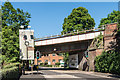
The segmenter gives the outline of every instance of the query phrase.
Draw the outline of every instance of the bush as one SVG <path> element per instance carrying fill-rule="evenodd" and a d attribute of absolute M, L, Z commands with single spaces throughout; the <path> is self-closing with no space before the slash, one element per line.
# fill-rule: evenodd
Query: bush
<path fill-rule="evenodd" d="M 50 67 L 52 67 L 52 65 L 47 65 Z"/>
<path fill-rule="evenodd" d="M 60 65 L 60 63 L 55 63 L 55 65 Z"/>
<path fill-rule="evenodd" d="M 6 80 L 10 79 L 14 80 L 18 80 L 20 76 L 19 70 L 16 68 L 15 70 L 11 70 L 6 72 L 3 74 L 2 75 L 2 80 Z"/>
<path fill-rule="evenodd" d="M 43 63 L 40 63 L 40 65 L 43 65 Z"/>
<path fill-rule="evenodd" d="M 48 62 L 45 62 L 44 65 L 48 65 Z"/>
<path fill-rule="evenodd" d="M 96 57 L 95 62 L 95 71 L 102 72 L 107 72 L 116 74 L 120 74 L 120 53 L 113 51 L 107 51 L 109 52 L 104 52 L 99 56 Z"/>

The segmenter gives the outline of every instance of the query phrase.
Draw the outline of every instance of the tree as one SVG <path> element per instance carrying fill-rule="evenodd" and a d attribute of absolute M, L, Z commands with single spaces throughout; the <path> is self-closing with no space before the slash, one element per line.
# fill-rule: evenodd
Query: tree
<path fill-rule="evenodd" d="M 99 25 L 99 28 L 103 26 L 101 25 L 105 25 L 105 24 L 118 22 L 118 19 L 119 11 L 112 10 L 114 11 L 112 12 L 109 14 L 108 14 L 107 18 L 102 18 Z"/>
<path fill-rule="evenodd" d="M 118 52 L 112 51 L 114 50 L 111 50 L 107 51 L 102 52 L 102 54 L 101 55 L 96 57 L 95 62 L 95 71 L 103 72 L 107 72 L 111 73 L 118 74 L 120 75 L 120 68 L 119 70 L 120 66 L 120 60 L 119 56 L 120 58 L 120 53 Z"/>
<path fill-rule="evenodd" d="M 19 29 L 21 25 L 25 26 L 26 29 L 27 27 L 28 26 L 30 21 L 29 18 L 31 18 L 29 13 L 27 12 L 23 12 L 23 10 L 19 9 L 20 8 L 15 9 L 10 2 L 5 2 L 3 6 L 2 7 L 2 55 L 7 55 L 5 56 L 10 58 L 19 56 Z"/>
<path fill-rule="evenodd" d="M 96 57 L 95 61 L 96 63 L 95 62 L 96 71 L 105 72 L 107 72 L 115 74 L 119 74 L 120 76 L 120 68 L 119 70 L 120 66 L 120 57 L 119 59 L 120 55 L 120 47 L 119 49 L 120 45 L 120 21 L 119 23 L 120 19 L 120 11 L 115 11 L 111 12 L 110 14 L 108 14 L 107 18 L 105 18 L 101 19 L 99 27 L 101 27 L 101 25 L 105 25 L 105 24 L 118 22 L 117 29 L 118 27 L 117 32 L 116 36 L 115 34 L 116 41 L 115 45 L 113 45 L 109 46 L 115 48 L 107 51 L 104 51 L 101 55 Z"/>
<path fill-rule="evenodd" d="M 116 44 L 118 44 L 114 46 L 116 47 L 114 47 L 116 51 L 119 51 L 120 49 L 119 45 L 120 47 L 120 11 L 117 11 L 113 10 L 113 12 L 112 12 L 109 14 L 108 14 L 107 18 L 102 18 L 99 25 L 99 28 L 103 26 L 102 25 L 108 24 L 111 23 L 116 23 L 117 22 L 118 23 L 117 27 L 118 29 L 117 30 L 117 34 L 115 35 L 116 37 Z"/>
<path fill-rule="evenodd" d="M 62 26 L 63 30 L 61 33 L 64 34 L 71 32 L 75 32 L 84 30 L 88 30 L 94 28 L 95 24 L 94 20 L 95 19 L 91 18 L 90 14 L 89 14 L 87 9 L 83 7 L 77 7 L 79 8 L 74 8 L 71 13 L 68 17 L 64 19 L 63 28 Z"/>
<path fill-rule="evenodd" d="M 69 64 L 68 60 L 69 62 L 69 52 L 65 52 L 67 53 L 63 53 L 63 58 L 64 64 L 65 66 L 63 67 L 69 67 L 68 62 Z"/>
<path fill-rule="evenodd" d="M 0 35 L 2 34 L 2 55 L 0 55 L 0 56 L 2 59 L 0 63 L 2 63 L 2 77 L 3 79 L 6 78 L 4 79 L 8 78 L 8 80 L 10 76 L 10 79 L 13 75 L 13 78 L 17 77 L 17 78 L 19 77 L 18 66 L 20 64 L 18 59 L 19 59 L 18 55 L 19 57 L 19 29 L 21 25 L 25 26 L 25 30 L 29 24 L 30 20 L 28 19 L 31 18 L 29 13 L 27 12 L 23 12 L 23 10 L 19 9 L 20 8 L 15 9 L 10 2 L 5 2 L 3 6 L 2 7 L 2 22 L 1 21 L 0 22 L 1 23 L 2 23 L 2 27 L 2 33 L 0 31 Z M 1 24 L 0 26 L 1 29 Z M 1 50 L 1 45 L 0 48 Z M 1 12 L 0 14 L 1 16 Z M 0 19 L 1 20 L 1 18 Z"/>
<path fill-rule="evenodd" d="M 118 26 L 117 24 L 118 29 L 117 32 L 116 37 L 117 49 L 115 50 L 120 51 L 120 10 L 118 13 Z"/>

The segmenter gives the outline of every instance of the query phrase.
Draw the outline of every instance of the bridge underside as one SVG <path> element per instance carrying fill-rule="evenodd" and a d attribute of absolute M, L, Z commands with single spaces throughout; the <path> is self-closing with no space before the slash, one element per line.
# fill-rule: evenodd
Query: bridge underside
<path fill-rule="evenodd" d="M 90 45 L 92 41 L 92 39 L 90 40 L 82 41 L 74 42 L 66 43 L 58 44 L 43 46 L 36 46 L 36 50 L 38 50 L 43 54 L 57 53 L 69 52 L 78 51 L 83 51 L 87 50 L 87 49 Z"/>
<path fill-rule="evenodd" d="M 56 53 L 60 53 L 69 52 L 69 55 L 76 55 L 77 53 L 78 57 L 78 69 L 83 70 L 87 69 L 86 68 L 86 66 L 84 66 L 84 64 L 86 60 L 85 55 L 84 57 L 84 53 L 88 48 L 91 44 L 93 39 L 88 40 L 80 41 L 67 43 L 57 44 L 52 45 L 40 46 L 36 46 L 36 50 L 39 50 L 41 54 L 47 54 Z M 70 61 L 69 63 L 71 63 Z"/>

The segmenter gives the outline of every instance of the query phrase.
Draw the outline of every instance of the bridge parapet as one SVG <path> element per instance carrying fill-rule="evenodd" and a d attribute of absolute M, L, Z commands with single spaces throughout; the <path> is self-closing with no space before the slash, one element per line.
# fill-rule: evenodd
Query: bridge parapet
<path fill-rule="evenodd" d="M 68 33 L 61 35 L 62 34 L 58 35 L 60 34 L 54 35 L 53 35 L 45 37 L 40 38 L 36 38 L 35 41 L 48 39 L 56 38 L 69 36 L 81 34 L 90 32 L 99 31 L 103 31 L 104 30 L 104 26 L 103 24 L 102 28 L 91 29 L 89 30 L 79 31 L 71 33 Z"/>
<path fill-rule="evenodd" d="M 35 41 L 35 45 L 38 46 L 42 46 L 56 44 L 64 43 L 71 42 L 79 41 L 86 40 L 93 39 L 99 35 L 100 35 L 100 33 L 104 34 L 104 31 L 92 31 L 94 32 L 89 32 L 82 34 L 75 35 L 67 36 L 59 37 L 48 39 L 41 40 Z"/>

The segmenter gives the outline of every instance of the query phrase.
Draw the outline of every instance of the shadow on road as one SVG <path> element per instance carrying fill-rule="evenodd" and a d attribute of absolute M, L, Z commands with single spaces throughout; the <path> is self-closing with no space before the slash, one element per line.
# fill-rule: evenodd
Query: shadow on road
<path fill-rule="evenodd" d="M 108 77 L 116 78 L 120 78 L 120 76 L 119 75 L 111 74 L 113 75 L 108 75 Z"/>

